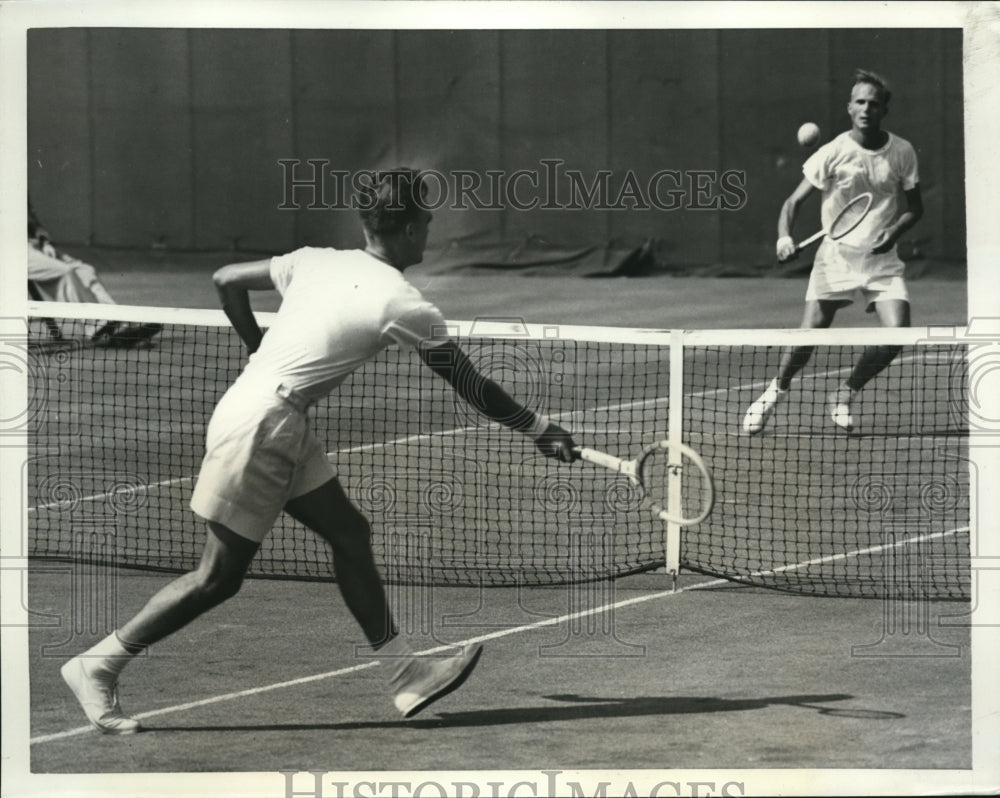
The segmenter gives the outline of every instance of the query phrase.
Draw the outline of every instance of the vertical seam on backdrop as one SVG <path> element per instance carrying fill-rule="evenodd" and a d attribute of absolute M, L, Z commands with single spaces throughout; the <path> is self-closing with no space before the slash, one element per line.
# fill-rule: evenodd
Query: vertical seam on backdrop
<path fill-rule="evenodd" d="M 947 242 L 947 205 L 949 192 L 943 190 L 944 174 L 938 183 L 941 188 L 941 213 L 933 214 L 935 227 L 934 235 L 936 240 L 943 242 Z M 939 119 L 944 119 L 947 103 L 945 91 L 945 74 L 947 69 L 944 58 L 941 58 L 938 65 L 939 69 L 938 75 L 937 98 L 938 102 L 937 115 Z M 947 157 L 950 125 L 941 125 L 941 133 L 937 155 L 938 159 L 938 168 L 941 173 L 945 171 L 943 167 Z M 946 31 L 942 30 L 937 33 L 939 54 L 945 52 L 946 44 Z M 917 254 L 911 251 L 911 256 Z M 920 177 L 918 172 L 918 186 Z"/>
<path fill-rule="evenodd" d="M 505 138 L 503 134 L 504 116 L 504 83 L 505 79 L 504 60 L 504 31 L 500 29 L 497 33 L 497 71 L 498 75 L 497 88 L 497 118 L 496 122 L 497 134 L 496 138 L 498 146 L 499 166 L 502 171 L 506 169 L 504 144 Z M 507 209 L 502 209 L 499 215 L 500 233 L 501 242 L 506 241 L 507 231 Z"/>
<path fill-rule="evenodd" d="M 715 76 L 715 91 L 717 115 L 715 136 L 716 154 L 716 163 L 720 165 L 725 127 L 725 122 L 722 81 L 723 69 L 723 56 L 722 37 L 725 31 L 715 30 L 715 65 L 716 69 Z M 725 214 L 718 214 L 717 233 L 715 240 L 717 262 L 724 262 L 724 245 L 725 239 L 723 227 L 724 227 Z"/>
<path fill-rule="evenodd" d="M 290 128 L 289 135 L 293 152 L 292 157 L 296 159 L 302 157 L 298 137 L 298 106 L 296 72 L 296 39 L 297 31 L 291 29 L 288 33 L 289 69 L 287 74 L 288 86 L 288 109 L 289 119 L 288 124 Z M 301 215 L 299 209 L 295 208 L 292 213 L 292 249 L 297 248 L 301 242 Z M 294 207 L 294 188 L 292 194 L 292 203 Z"/>
<path fill-rule="evenodd" d="M 391 40 L 392 86 L 393 129 L 393 162 L 402 165 L 401 158 L 401 132 L 400 95 L 399 30 L 390 31 Z"/>
<path fill-rule="evenodd" d="M 827 30 L 825 39 L 826 49 L 826 57 L 827 83 L 831 96 L 835 93 L 836 86 L 834 79 L 834 31 Z M 827 130 L 832 132 L 834 121 L 830 104 L 828 101 L 826 109 L 826 120 Z"/>
<path fill-rule="evenodd" d="M 196 103 L 194 69 L 194 53 L 193 30 L 188 29 L 185 36 L 186 50 L 188 109 L 188 137 L 191 156 L 189 161 L 190 217 L 190 237 L 189 246 L 198 249 L 198 211 L 197 206 L 200 193 L 197 188 Z"/>
<path fill-rule="evenodd" d="M 612 167 L 611 161 L 612 157 L 613 123 L 612 102 L 613 92 L 613 65 L 611 43 L 611 38 L 615 31 L 607 29 L 604 33 L 605 91 L 605 150 L 604 157 L 605 169 L 610 171 Z M 605 241 L 609 241 L 613 235 L 612 226 L 612 216 L 606 209 L 602 214 L 604 218 Z M 607 252 L 604 263 L 607 264 Z"/>
<path fill-rule="evenodd" d="M 944 173 L 940 182 L 942 190 L 941 212 L 938 216 L 940 228 L 942 235 L 941 240 L 945 242 L 947 235 L 948 204 L 948 191 L 944 190 L 946 179 Z M 942 58 L 940 65 L 939 77 L 940 105 L 939 118 L 943 119 L 948 103 L 945 87 L 947 78 L 948 69 L 946 65 L 946 58 Z M 940 138 L 939 163 L 943 167 L 949 148 L 949 125 L 943 125 Z M 942 53 L 947 51 L 947 40 L 946 31 L 942 30 L 938 34 L 938 45 Z"/>
<path fill-rule="evenodd" d="M 96 200 L 96 172 L 95 111 L 95 101 L 93 66 L 93 30 L 85 30 L 87 91 L 88 96 L 87 111 L 88 151 L 89 151 L 88 168 L 89 196 L 87 246 L 93 246 L 96 233 L 96 220 L 95 216 Z"/>

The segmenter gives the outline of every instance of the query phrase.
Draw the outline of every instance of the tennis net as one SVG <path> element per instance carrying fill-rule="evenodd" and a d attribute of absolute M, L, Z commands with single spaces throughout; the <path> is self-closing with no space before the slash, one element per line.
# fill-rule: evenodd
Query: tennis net
<path fill-rule="evenodd" d="M 523 402 L 567 426 L 579 443 L 627 458 L 679 428 L 683 440 L 701 453 L 716 479 L 716 509 L 705 522 L 682 530 L 662 523 L 641 507 L 641 493 L 627 478 L 581 462 L 568 466 L 543 458 L 529 441 L 479 417 L 410 352 L 388 348 L 311 411 L 314 428 L 352 499 L 372 521 L 375 553 L 388 582 L 459 585 L 553 584 L 610 578 L 653 569 L 688 570 L 755 585 L 818 595 L 969 598 L 969 471 L 967 459 L 966 348 L 961 342 L 927 338 L 915 330 L 756 332 L 675 332 L 537 325 L 494 320 L 454 324 L 454 333 L 475 364 Z M 220 312 L 37 303 L 31 306 L 27 344 L 32 420 L 28 487 L 30 556 L 174 571 L 194 568 L 206 533 L 187 505 L 203 453 L 205 427 L 216 403 L 246 362 L 242 344 Z M 283 515 L 253 563 L 251 576 L 331 579 L 329 551 L 310 533 Z M 854 407 L 860 430 L 849 437 L 831 425 L 826 396 L 849 372 L 864 344 L 876 342 L 906 344 L 900 356 L 861 393 Z M 740 430 L 743 412 L 771 379 L 787 342 L 817 345 L 813 359 L 763 432 L 751 437 Z M 155 322 L 163 328 L 150 340 L 97 346 L 85 336 L 111 313 L 123 323 Z"/>

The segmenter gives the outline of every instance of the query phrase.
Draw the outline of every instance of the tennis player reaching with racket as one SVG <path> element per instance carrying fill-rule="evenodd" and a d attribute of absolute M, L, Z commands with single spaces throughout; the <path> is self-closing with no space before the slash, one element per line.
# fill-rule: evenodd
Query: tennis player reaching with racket
<path fill-rule="evenodd" d="M 361 211 L 366 243 L 364 251 L 306 247 L 273 259 L 223 267 L 214 277 L 224 309 L 252 355 L 247 366 L 217 405 L 207 429 L 206 453 L 190 505 L 207 523 L 209 532 L 199 567 L 158 591 L 138 614 L 94 647 L 63 665 L 62 674 L 94 727 L 107 734 L 128 734 L 140 730 L 140 723 L 123 712 L 117 698 L 117 678 L 125 666 L 140 652 L 236 594 L 259 546 L 283 508 L 332 546 L 335 578 L 347 606 L 375 651 L 389 663 L 395 706 L 407 718 L 458 687 L 476 666 L 482 646 L 469 646 L 451 657 L 417 657 L 395 624 L 371 550 L 369 522 L 348 499 L 321 446 L 309 428 L 308 407 L 331 392 L 354 370 L 392 342 L 412 349 L 465 400 L 489 418 L 531 437 L 544 455 L 569 463 L 578 457 L 571 434 L 515 401 L 497 384 L 479 373 L 459 347 L 444 336 L 444 318 L 403 276 L 403 269 L 422 260 L 432 215 L 422 201 L 424 188 L 418 173 L 406 168 L 383 173 L 371 192 L 372 206 Z M 276 288 L 283 300 L 272 327 L 264 335 L 253 318 L 248 291 Z"/>
<path fill-rule="evenodd" d="M 802 203 L 815 191 L 822 191 L 821 212 L 823 230 L 829 231 L 843 208 L 862 195 L 871 194 L 870 203 L 855 203 L 845 214 L 867 207 L 867 214 L 843 236 L 834 240 L 832 231 L 825 236 L 816 253 L 805 300 L 802 328 L 825 328 L 831 325 L 837 311 L 860 298 L 869 312 L 876 312 L 883 327 L 909 327 L 910 305 L 904 277 L 904 265 L 896 253 L 896 242 L 923 214 L 916 152 L 909 142 L 881 128 L 892 95 L 884 79 L 869 71 L 856 71 L 848 108 L 852 128 L 818 149 L 803 165 L 803 180 L 782 206 L 778 221 L 777 257 L 782 263 L 796 257 L 799 250 L 790 234 Z M 846 380 L 830 395 L 828 406 L 831 421 L 839 428 L 850 432 L 856 425 L 850 405 L 859 390 L 892 362 L 901 349 L 897 346 L 867 346 Z M 754 435 L 763 430 L 777 405 L 786 397 L 793 377 L 807 364 L 814 347 L 792 347 L 783 354 L 777 375 L 762 395 L 750 405 L 743 419 L 743 430 Z"/>

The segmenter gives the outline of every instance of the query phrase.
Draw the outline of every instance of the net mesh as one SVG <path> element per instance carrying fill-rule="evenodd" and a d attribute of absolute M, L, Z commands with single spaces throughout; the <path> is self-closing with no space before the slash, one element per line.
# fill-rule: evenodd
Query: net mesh
<path fill-rule="evenodd" d="M 963 412 L 966 366 L 963 346 L 905 347 L 893 363 L 858 394 L 851 408 L 860 434 L 847 436 L 830 421 L 829 399 L 862 353 L 862 347 L 818 347 L 810 364 L 759 436 L 744 435 L 737 424 L 748 404 L 764 389 L 767 376 L 776 373 L 781 347 L 692 347 L 685 363 L 685 384 L 703 386 L 684 394 L 687 442 L 710 464 L 717 488 L 717 502 L 708 522 L 687 532 L 682 539 L 684 561 L 688 568 L 780 589 L 847 596 L 900 592 L 962 598 L 968 596 L 969 508 L 967 422 Z M 893 584 L 902 568 L 909 573 L 905 585 Z"/>
<path fill-rule="evenodd" d="M 968 481 L 964 347 L 957 344 L 910 347 L 860 395 L 855 407 L 862 435 L 836 433 L 827 416 L 826 398 L 860 353 L 859 347 L 822 346 L 764 432 L 754 437 L 741 432 L 742 414 L 776 369 L 780 346 L 694 346 L 683 349 L 682 438 L 703 456 L 716 481 L 715 511 L 704 523 L 684 529 L 680 545 L 683 568 L 767 587 L 819 595 L 880 596 L 888 593 L 964 599 L 969 597 Z M 665 563 L 666 526 L 643 509 L 639 492 L 627 477 L 582 462 L 567 466 L 542 457 L 527 439 L 479 418 L 411 353 L 390 347 L 312 410 L 313 425 L 351 498 L 372 521 L 375 555 L 388 582 L 460 585 L 550 584 L 608 578 L 661 567 Z M 240 340 L 218 315 L 207 313 L 196 323 L 180 323 L 168 314 L 156 320 L 164 327 L 149 344 L 97 347 L 85 339 L 95 320 L 55 318 L 63 340 L 53 342 L 51 326 L 34 317 L 29 325 L 30 452 L 28 489 L 30 555 L 74 561 L 104 559 L 123 566 L 178 571 L 195 567 L 205 537 L 203 526 L 187 506 L 203 453 L 205 428 L 214 406 L 246 361 Z M 535 335 L 480 335 L 474 327 L 459 338 L 473 362 L 520 400 L 566 425 L 580 443 L 631 459 L 648 443 L 668 437 L 670 354 L 665 338 L 592 328 L 585 338 L 568 337 L 560 327 L 543 327 Z M 251 576 L 332 579 L 328 550 L 313 534 L 283 515 L 252 564 Z"/>

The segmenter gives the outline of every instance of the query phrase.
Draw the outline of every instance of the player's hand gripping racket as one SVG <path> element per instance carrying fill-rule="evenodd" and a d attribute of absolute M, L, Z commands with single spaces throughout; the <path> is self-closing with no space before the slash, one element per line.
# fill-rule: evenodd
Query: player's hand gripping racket
<path fill-rule="evenodd" d="M 796 252 L 800 251 L 821 238 L 825 236 L 834 241 L 844 237 L 858 226 L 867 215 L 871 208 L 873 201 L 873 196 L 869 191 L 855 197 L 844 206 L 829 225 L 828 229 L 821 230 L 796 245 Z"/>
<path fill-rule="evenodd" d="M 633 460 L 623 460 L 613 455 L 597 450 L 579 447 L 574 450 L 582 460 L 626 475 L 643 490 L 642 502 L 659 519 L 685 526 L 695 525 L 706 519 L 713 509 L 715 497 L 714 484 L 710 473 L 699 453 L 684 444 L 662 440 L 648 446 Z"/>

